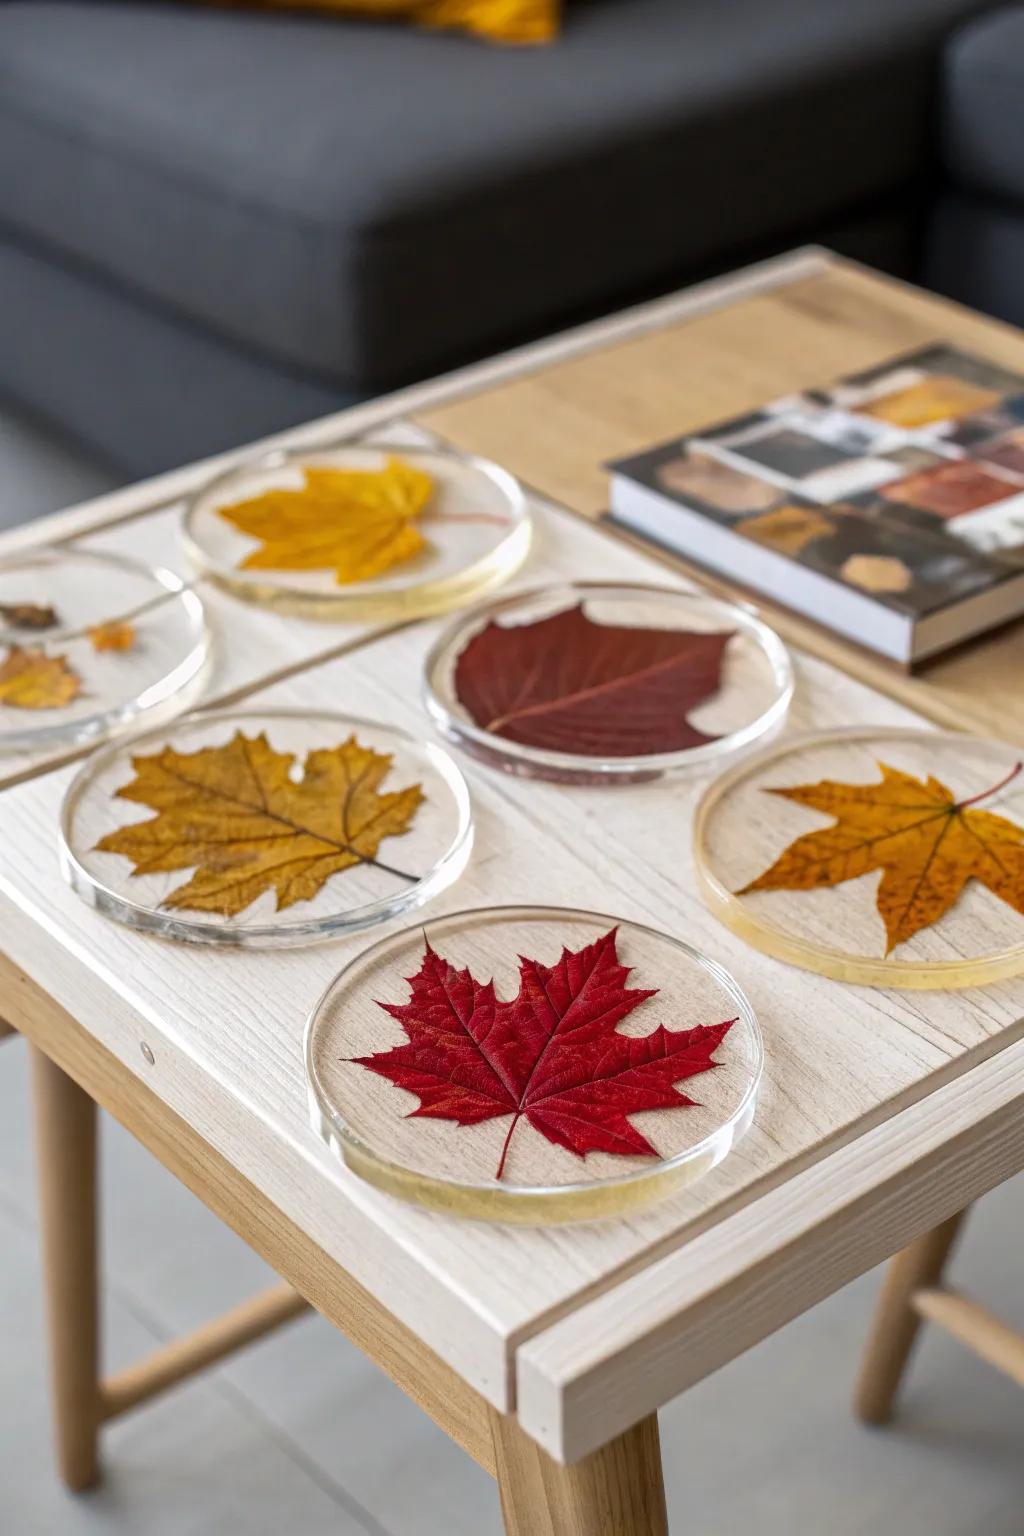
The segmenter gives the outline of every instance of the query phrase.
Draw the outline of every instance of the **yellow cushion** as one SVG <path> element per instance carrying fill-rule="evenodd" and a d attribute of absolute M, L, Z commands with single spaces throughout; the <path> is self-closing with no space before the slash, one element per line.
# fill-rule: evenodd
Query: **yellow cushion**
<path fill-rule="evenodd" d="M 557 34 L 563 0 L 256 0 L 272 8 L 337 12 L 384 19 L 410 20 L 425 26 L 460 28 L 497 42 L 516 44 L 533 44 L 547 42 Z M 226 0 L 230 4 L 244 4 L 246 0 Z"/>

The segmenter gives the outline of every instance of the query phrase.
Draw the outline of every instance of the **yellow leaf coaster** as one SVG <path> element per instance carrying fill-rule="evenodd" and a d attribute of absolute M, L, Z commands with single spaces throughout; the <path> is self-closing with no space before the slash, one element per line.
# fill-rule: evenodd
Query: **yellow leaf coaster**
<path fill-rule="evenodd" d="M 427 548 L 427 541 L 414 521 L 429 503 L 433 487 L 431 476 L 394 456 L 379 470 L 304 468 L 302 488 L 267 491 L 251 499 L 220 508 L 220 515 L 242 532 L 261 541 L 261 547 L 243 558 L 242 569 L 307 571 L 332 570 L 339 586 L 368 580 L 408 560 Z"/>
<path fill-rule="evenodd" d="M 438 612 L 462 604 L 506 579 L 525 557 L 531 528 L 526 502 L 515 479 L 493 464 L 442 449 L 353 444 L 325 450 L 270 454 L 241 465 L 204 487 L 189 503 L 183 525 L 184 546 L 196 571 L 237 597 L 309 618 L 386 622 Z"/>

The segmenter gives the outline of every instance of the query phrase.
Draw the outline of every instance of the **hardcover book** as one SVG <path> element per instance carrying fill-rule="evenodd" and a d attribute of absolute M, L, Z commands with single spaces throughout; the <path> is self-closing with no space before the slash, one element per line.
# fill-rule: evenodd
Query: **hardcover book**
<path fill-rule="evenodd" d="M 1024 378 L 948 345 L 934 345 L 826 387 L 780 398 L 757 411 L 610 464 L 612 517 L 619 523 L 906 665 L 1024 613 Z"/>

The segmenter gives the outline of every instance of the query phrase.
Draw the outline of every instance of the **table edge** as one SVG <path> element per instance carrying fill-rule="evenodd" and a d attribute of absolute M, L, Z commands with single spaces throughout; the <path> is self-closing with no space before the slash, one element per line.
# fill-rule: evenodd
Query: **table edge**
<path fill-rule="evenodd" d="M 573 1462 L 601 1445 L 1024 1167 L 1024 1039 L 1019 1039 L 655 1262 L 643 1268 L 521 1344 L 516 1354 L 516 1403 L 521 1426 L 558 1461 Z"/>

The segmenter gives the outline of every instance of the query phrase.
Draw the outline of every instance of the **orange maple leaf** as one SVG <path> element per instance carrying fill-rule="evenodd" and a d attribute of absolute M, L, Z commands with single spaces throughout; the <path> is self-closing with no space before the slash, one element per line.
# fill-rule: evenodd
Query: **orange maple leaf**
<path fill-rule="evenodd" d="M 380 470 L 354 470 L 308 467 L 303 470 L 304 484 L 300 489 L 274 489 L 247 500 L 218 508 L 220 515 L 243 533 L 261 541 L 261 546 L 240 562 L 243 569 L 311 571 L 333 569 L 339 586 L 369 580 L 416 556 L 427 544 L 415 521 L 428 504 L 434 488 L 430 475 L 394 456 Z"/>
<path fill-rule="evenodd" d="M 930 775 L 925 781 L 879 762 L 882 779 L 876 783 L 859 785 L 828 781 L 767 791 L 835 817 L 835 825 L 797 837 L 771 867 L 736 893 L 830 887 L 879 869 L 883 872 L 875 900 L 886 927 L 888 953 L 922 929 L 933 924 L 955 904 L 969 879 L 975 878 L 1024 916 L 1024 828 L 1002 816 L 971 808 L 1015 778 L 1023 766 L 1019 762 L 999 784 L 959 802 L 945 785 Z"/>
<path fill-rule="evenodd" d="M 45 651 L 12 646 L 0 667 L 0 704 L 24 709 L 45 709 L 62 707 L 73 701 L 82 688 L 81 679 L 62 655 L 50 656 Z"/>

